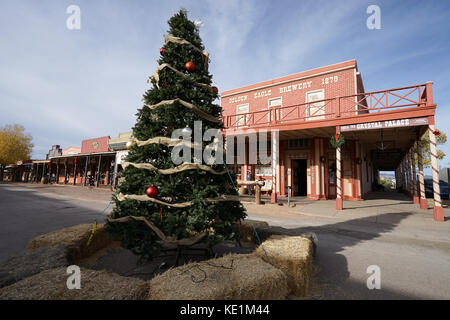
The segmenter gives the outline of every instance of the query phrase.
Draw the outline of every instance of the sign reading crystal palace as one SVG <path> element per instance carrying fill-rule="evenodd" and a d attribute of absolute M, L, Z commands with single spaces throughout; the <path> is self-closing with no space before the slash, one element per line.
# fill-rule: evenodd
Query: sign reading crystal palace
<path fill-rule="evenodd" d="M 435 220 L 444 220 L 438 180 L 434 121 L 436 105 L 433 101 L 432 82 L 372 92 L 365 92 L 363 81 L 354 59 L 336 64 L 246 86 L 221 93 L 222 115 L 228 140 L 241 135 L 249 136 L 257 132 L 268 132 L 272 159 L 271 164 L 249 163 L 250 137 L 246 141 L 246 163 L 235 167 L 242 181 L 265 179 L 267 191 L 275 202 L 279 196 L 305 196 L 310 199 L 336 199 L 337 210 L 343 209 L 343 200 L 363 200 L 368 193 L 377 189 L 379 182 L 379 171 L 395 171 L 397 188 L 403 190 L 423 209 L 427 208 L 423 179 L 423 172 L 421 156 L 416 169 L 414 154 L 421 154 L 420 146 L 417 142 L 427 130 L 430 135 L 430 143 L 433 177 Z M 415 183 L 417 174 L 421 183 Z"/>

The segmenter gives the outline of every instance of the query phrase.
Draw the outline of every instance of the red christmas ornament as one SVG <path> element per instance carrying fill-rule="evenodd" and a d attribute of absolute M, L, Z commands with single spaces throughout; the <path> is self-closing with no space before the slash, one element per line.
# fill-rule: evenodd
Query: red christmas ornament
<path fill-rule="evenodd" d="M 196 66 L 195 66 L 194 62 L 190 61 L 185 64 L 185 69 L 186 67 L 187 71 L 191 72 L 195 71 Z"/>
<path fill-rule="evenodd" d="M 218 94 L 219 91 L 217 87 L 215 86 L 213 86 L 212 89 L 214 93 Z"/>
<path fill-rule="evenodd" d="M 160 48 L 160 55 L 163 56 L 164 54 L 164 48 Z"/>
<path fill-rule="evenodd" d="M 146 193 L 148 197 L 153 198 L 157 196 L 159 192 L 157 188 L 158 187 L 152 186 L 151 186 L 146 189 Z"/>

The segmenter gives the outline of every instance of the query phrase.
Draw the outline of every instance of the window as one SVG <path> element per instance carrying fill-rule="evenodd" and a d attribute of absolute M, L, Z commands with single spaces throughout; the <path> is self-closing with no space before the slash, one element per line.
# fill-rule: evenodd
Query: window
<path fill-rule="evenodd" d="M 309 146 L 309 139 L 304 139 L 298 138 L 300 139 L 289 139 L 288 142 L 288 149 L 299 149 L 308 148 Z"/>
<path fill-rule="evenodd" d="M 269 112 L 268 116 L 268 120 L 269 122 L 274 121 L 280 121 L 282 117 L 282 110 L 276 110 L 272 111 L 271 109 L 276 108 L 281 108 L 282 106 L 282 99 L 283 98 L 279 97 L 277 98 L 276 98 L 268 100 L 268 108 L 270 112 Z"/>
<path fill-rule="evenodd" d="M 237 113 L 236 122 L 236 126 L 239 127 L 248 125 L 249 115 L 249 105 L 248 103 L 246 104 L 238 105 L 236 108 L 236 115 Z"/>
<path fill-rule="evenodd" d="M 306 113 L 307 117 L 306 120 L 316 120 L 325 119 L 325 102 L 323 101 L 322 102 L 316 103 L 307 104 L 306 109 Z M 306 93 L 306 103 L 322 100 L 324 100 L 324 91 L 325 90 L 321 89 L 319 90 L 311 91 Z"/>

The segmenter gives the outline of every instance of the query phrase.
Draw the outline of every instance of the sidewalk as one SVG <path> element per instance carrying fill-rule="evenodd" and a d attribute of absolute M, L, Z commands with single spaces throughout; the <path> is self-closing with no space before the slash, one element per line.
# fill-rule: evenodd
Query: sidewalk
<path fill-rule="evenodd" d="M 396 193 L 374 193 L 366 201 L 344 201 L 344 210 L 340 211 L 335 210 L 335 200 L 326 200 L 314 201 L 293 207 L 287 207 L 287 204 L 279 205 L 267 203 L 263 205 L 257 205 L 250 203 L 244 203 L 250 219 L 267 221 L 271 225 L 289 229 L 293 229 L 301 227 L 319 231 L 347 234 L 351 233 L 355 236 L 362 237 L 366 235 L 378 235 L 383 234 L 384 239 L 395 237 L 405 239 L 409 241 L 421 241 L 431 246 L 450 248 L 450 209 L 446 208 L 444 210 L 447 218 L 445 222 L 438 222 L 433 220 L 433 209 L 422 210 L 404 195 Z"/>

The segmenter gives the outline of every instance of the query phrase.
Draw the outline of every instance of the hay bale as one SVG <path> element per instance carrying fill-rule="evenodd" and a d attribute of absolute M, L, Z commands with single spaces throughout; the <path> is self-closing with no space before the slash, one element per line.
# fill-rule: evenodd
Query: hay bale
<path fill-rule="evenodd" d="M 150 281 L 149 299 L 156 300 L 234 300 L 284 299 L 287 295 L 287 284 L 285 274 L 254 255 L 236 254 L 230 254 L 223 257 L 195 263 L 191 263 L 175 268 L 170 269 L 164 273 L 157 276 Z"/>
<path fill-rule="evenodd" d="M 88 247 L 87 243 L 91 234 L 92 228 L 92 224 L 82 224 L 58 230 L 36 237 L 30 241 L 27 247 L 27 251 L 39 248 L 44 248 L 57 246 L 61 245 L 67 248 L 68 252 L 68 258 L 71 263 L 76 262 L 89 256 L 101 249 L 112 243 L 113 241 L 110 236 L 106 233 L 104 224 L 98 225 L 91 242 Z"/>
<path fill-rule="evenodd" d="M 263 221 L 251 220 L 246 219 L 242 220 L 238 223 L 238 229 L 241 236 L 241 241 L 245 242 L 249 242 L 259 244 L 259 242 L 255 234 L 254 230 L 255 228 L 261 241 L 264 241 L 263 238 L 268 233 L 269 225 L 267 222 Z"/>
<path fill-rule="evenodd" d="M 56 247 L 44 248 L 35 249 L 37 250 L 26 251 L 18 255 L 10 257 L 7 261 L 0 265 L 0 288 L 11 284 L 25 278 L 46 270 L 69 265 L 67 258 L 67 249 L 61 245 Z"/>
<path fill-rule="evenodd" d="M 297 296 L 301 297 L 305 296 L 308 290 L 311 276 L 313 271 L 312 267 L 313 245 L 312 241 L 309 238 L 294 236 L 272 235 L 269 239 L 265 241 L 255 250 L 254 254 L 265 261 L 270 263 L 277 268 L 281 270 L 286 274 L 287 278 L 288 287 L 291 293 Z"/>
<path fill-rule="evenodd" d="M 103 270 L 99 271 L 81 268 L 81 289 L 68 289 L 66 284 L 69 276 L 66 272 L 66 267 L 47 270 L 22 280 L 12 285 L 0 289 L 0 300 L 127 300 L 144 299 L 148 291 L 148 283 L 142 280 L 135 278 L 123 277 L 114 273 Z"/>

